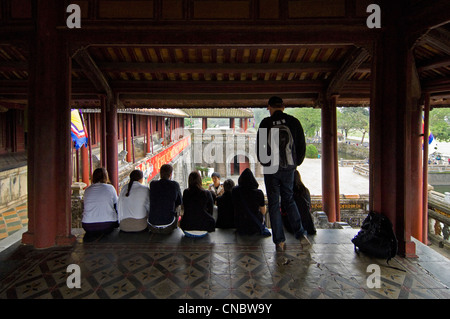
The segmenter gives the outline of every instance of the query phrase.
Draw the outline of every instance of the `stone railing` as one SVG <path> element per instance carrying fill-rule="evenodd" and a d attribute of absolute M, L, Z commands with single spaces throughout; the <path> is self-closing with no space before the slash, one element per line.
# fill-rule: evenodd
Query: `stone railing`
<path fill-rule="evenodd" d="M 27 166 L 20 167 L 0 172 L 0 210 L 12 207 L 18 203 L 22 202 L 27 200 Z"/>
<path fill-rule="evenodd" d="M 434 165 L 436 164 L 429 164 L 428 167 L 428 172 L 446 172 L 450 171 L 450 165 L 446 164 Z"/>
<path fill-rule="evenodd" d="M 428 238 L 432 241 L 436 243 L 441 247 L 450 248 L 450 242 L 449 238 L 450 232 L 450 199 L 446 199 L 444 195 L 440 193 L 434 191 L 430 191 L 428 198 Z"/>
<path fill-rule="evenodd" d="M 339 162 L 339 166 L 343 167 L 347 167 L 351 166 L 360 165 L 366 164 L 368 162 L 365 160 L 348 160 L 340 159 Z"/>
<path fill-rule="evenodd" d="M 358 164 L 353 166 L 353 172 L 360 175 L 365 176 L 369 176 L 369 165 L 367 164 Z"/>

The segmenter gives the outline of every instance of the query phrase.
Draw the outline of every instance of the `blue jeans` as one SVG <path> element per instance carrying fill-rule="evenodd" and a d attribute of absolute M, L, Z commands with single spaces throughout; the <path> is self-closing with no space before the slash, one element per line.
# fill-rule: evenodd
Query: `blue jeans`
<path fill-rule="evenodd" d="M 297 239 L 306 234 L 301 221 L 301 217 L 293 196 L 294 176 L 294 169 L 289 170 L 280 170 L 274 174 L 265 174 L 264 178 L 268 203 L 269 214 L 271 223 L 273 242 L 277 244 L 285 241 L 285 237 L 283 225 L 280 208 L 280 196 L 284 208 L 285 206 L 289 222 Z"/>

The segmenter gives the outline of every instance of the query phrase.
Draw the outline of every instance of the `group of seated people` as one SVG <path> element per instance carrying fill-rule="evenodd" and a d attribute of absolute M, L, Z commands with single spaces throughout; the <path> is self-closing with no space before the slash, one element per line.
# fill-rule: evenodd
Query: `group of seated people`
<path fill-rule="evenodd" d="M 153 233 L 168 234 L 179 227 L 187 237 L 202 237 L 218 228 L 235 228 L 238 234 L 272 236 L 266 226 L 264 217 L 266 213 L 265 198 L 251 170 L 247 168 L 240 174 L 237 187 L 232 179 L 227 179 L 221 185 L 219 173 L 212 173 L 213 182 L 207 190 L 203 188 L 201 175 L 196 171 L 190 172 L 188 180 L 188 188 L 182 192 L 178 183 L 172 179 L 173 167 L 169 164 L 163 164 L 160 169 L 160 179 L 152 181 L 148 187 L 143 184 L 143 172 L 139 170 L 133 170 L 130 174 L 129 183 L 123 187 L 118 197 L 114 187 L 108 183 L 108 175 L 106 169 L 98 168 L 93 172 L 92 183 L 84 192 L 84 207 L 82 221 L 82 226 L 87 235 L 103 234 L 108 233 L 117 228 L 124 232 L 134 232 L 149 231 Z M 217 221 L 213 216 L 214 207 L 217 207 Z"/>

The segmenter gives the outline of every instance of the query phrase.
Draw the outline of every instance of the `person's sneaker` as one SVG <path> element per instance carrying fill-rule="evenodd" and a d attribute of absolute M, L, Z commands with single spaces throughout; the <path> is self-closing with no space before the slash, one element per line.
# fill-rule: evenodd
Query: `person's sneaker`
<path fill-rule="evenodd" d="M 309 248 L 311 245 L 311 243 L 305 235 L 302 235 L 299 239 L 300 241 L 301 246 L 302 244 L 302 248 Z"/>
<path fill-rule="evenodd" d="M 285 242 L 281 242 L 277 244 L 276 245 L 276 251 L 281 252 L 285 251 Z"/>

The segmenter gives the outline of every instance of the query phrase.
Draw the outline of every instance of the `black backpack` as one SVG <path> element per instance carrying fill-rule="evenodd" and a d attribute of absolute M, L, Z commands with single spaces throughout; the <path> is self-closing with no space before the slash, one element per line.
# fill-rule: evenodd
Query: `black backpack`
<path fill-rule="evenodd" d="M 268 139 L 268 143 L 271 148 L 271 152 L 275 152 L 275 156 L 279 156 L 279 166 L 282 168 L 296 167 L 296 159 L 295 146 L 293 137 L 291 132 L 284 119 L 277 121 L 277 123 L 269 130 Z M 274 134 L 276 139 L 277 139 L 278 145 L 271 145 L 272 139 L 272 134 Z M 278 134 L 275 133 L 275 130 L 279 130 L 277 132 Z"/>
<path fill-rule="evenodd" d="M 373 212 L 369 212 L 368 216 L 365 219 L 362 224 L 361 229 L 355 237 L 351 240 L 355 247 L 355 252 L 361 251 L 362 252 L 377 258 L 386 258 L 388 263 L 390 259 L 396 256 L 398 249 L 398 242 L 393 230 L 392 222 L 384 215 Z"/>

